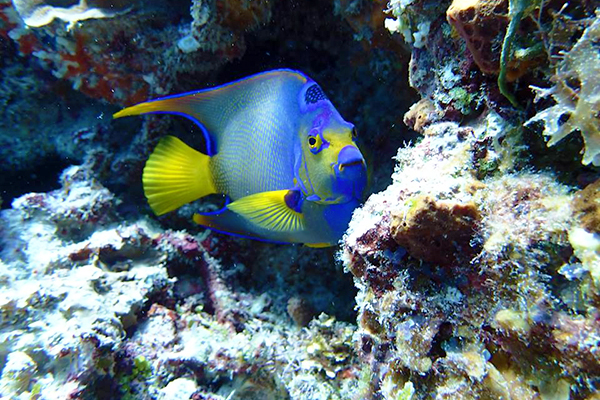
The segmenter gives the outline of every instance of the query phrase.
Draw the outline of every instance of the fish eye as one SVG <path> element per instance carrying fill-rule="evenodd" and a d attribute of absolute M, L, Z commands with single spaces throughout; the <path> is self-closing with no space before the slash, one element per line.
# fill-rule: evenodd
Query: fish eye
<path fill-rule="evenodd" d="M 311 151 L 314 154 L 318 153 L 321 149 L 322 145 L 322 140 L 320 135 L 312 135 L 308 136 L 308 144 Z"/>
<path fill-rule="evenodd" d="M 358 133 L 355 127 L 353 127 L 352 132 L 352 138 L 355 139 L 358 137 Z"/>

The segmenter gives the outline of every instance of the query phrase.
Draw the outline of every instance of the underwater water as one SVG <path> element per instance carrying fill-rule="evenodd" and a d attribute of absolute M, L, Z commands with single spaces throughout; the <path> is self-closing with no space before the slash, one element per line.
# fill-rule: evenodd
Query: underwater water
<path fill-rule="evenodd" d="M 600 399 L 600 5 L 593 1 L 507 0 L 328 0 L 324 1 L 214 0 L 135 1 L 113 0 L 0 0 L 0 399 L 170 399 L 219 400 Z"/>

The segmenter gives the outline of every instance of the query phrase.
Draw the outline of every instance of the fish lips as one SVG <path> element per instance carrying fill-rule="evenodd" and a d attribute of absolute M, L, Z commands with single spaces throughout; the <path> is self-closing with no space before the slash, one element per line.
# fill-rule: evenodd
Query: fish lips
<path fill-rule="evenodd" d="M 355 146 L 351 145 L 347 145 L 341 149 L 338 155 L 338 161 L 334 166 L 335 179 L 333 187 L 334 191 L 344 196 L 361 199 L 367 182 L 367 174 L 366 163 L 359 149 Z"/>

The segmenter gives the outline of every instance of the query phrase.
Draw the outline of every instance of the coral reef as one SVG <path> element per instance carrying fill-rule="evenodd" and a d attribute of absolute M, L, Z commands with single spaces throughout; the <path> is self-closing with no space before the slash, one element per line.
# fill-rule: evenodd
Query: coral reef
<path fill-rule="evenodd" d="M 151 96 L 163 95 L 171 91 L 180 75 L 206 74 L 226 62 L 241 56 L 245 50 L 244 34 L 270 18 L 270 2 L 216 1 L 193 1 L 190 10 L 181 3 L 175 8 L 157 2 L 146 4 L 142 8 L 131 2 L 81 2 L 64 8 L 33 1 L 19 1 L 14 5 L 23 17 L 24 23 L 39 28 L 27 29 L 18 21 L 7 34 L 19 44 L 19 50 L 23 55 L 33 54 L 44 68 L 48 69 L 58 78 L 68 80 L 74 88 L 89 96 L 122 105 L 140 102 Z M 72 22 L 84 19 L 80 24 L 73 24 L 66 28 L 58 24 L 48 24 L 56 16 Z M 192 18 L 190 25 L 184 23 L 179 27 L 172 26 L 170 20 Z M 108 16 L 113 18 L 100 21 L 86 18 L 98 18 Z M 150 26 L 154 29 L 144 29 Z"/>
<path fill-rule="evenodd" d="M 392 0 L 371 2 L 339 0 L 311 3 L 228 0 L 156 2 L 115 2 L 109 18 L 64 18 L 56 10 L 77 5 L 107 11 L 106 1 L 14 1 L 25 21 L 8 0 L 0 0 L 0 106 L 0 155 L 3 159 L 0 228 L 0 397 L 20 399 L 292 399 L 296 400 L 377 399 L 595 399 L 600 388 L 599 350 L 600 258 L 597 80 L 599 15 L 593 2 Z M 199 129 L 187 120 L 152 116 L 134 121 L 107 121 L 114 106 L 218 84 L 274 67 L 300 68 L 318 81 L 346 118 L 354 122 L 373 173 L 372 194 L 355 213 L 339 249 L 316 249 L 258 243 L 202 230 L 190 223 L 193 212 L 215 210 L 219 198 L 198 202 L 156 219 L 141 195 L 140 170 L 153 145 L 168 132 L 202 149 Z M 44 7 L 59 18 L 36 28 L 21 6 Z M 578 153 L 584 145 L 583 165 Z"/>
<path fill-rule="evenodd" d="M 421 105 L 429 104 L 422 110 L 432 110 L 428 113 L 433 122 L 442 118 L 448 120 L 459 120 L 464 116 L 473 114 L 489 101 L 487 93 L 480 89 L 488 78 L 475 71 L 473 57 L 456 57 L 462 50 L 463 44 L 452 36 L 452 31 L 443 16 L 450 2 L 428 3 L 422 6 L 421 2 L 403 1 L 391 2 L 389 11 L 396 19 L 394 24 L 400 24 L 400 27 L 392 26 L 393 22 L 386 23 L 391 32 L 401 32 L 406 42 L 413 45 L 409 69 L 409 84 L 421 94 Z M 420 34 L 423 27 L 428 29 Z M 407 123 L 411 117 L 407 115 Z"/>
<path fill-rule="evenodd" d="M 371 377 L 366 393 L 392 393 L 391 399 L 410 382 L 418 398 L 432 394 L 440 398 L 483 396 L 493 398 L 533 398 L 547 392 L 594 393 L 595 383 L 576 380 L 573 376 L 593 376 L 596 372 L 593 340 L 582 339 L 580 350 L 544 339 L 549 335 L 569 335 L 568 342 L 579 336 L 596 312 L 593 299 L 599 288 L 595 282 L 590 286 L 589 276 L 580 275 L 567 290 L 557 270 L 569 262 L 570 231 L 577 226 L 571 212 L 572 195 L 568 188 L 555 182 L 551 175 L 543 173 L 523 173 L 491 176 L 479 182 L 473 173 L 476 146 L 486 135 L 485 125 L 474 125 L 469 132 L 453 124 L 442 122 L 430 126 L 431 133 L 413 147 L 401 149 L 397 157 L 399 165 L 394 175 L 394 183 L 383 192 L 371 196 L 363 208 L 355 212 L 341 255 L 346 268 L 353 274 L 358 288 L 359 328 L 357 334 L 362 359 L 370 365 Z M 581 320 L 577 333 L 564 333 L 566 321 Z M 571 304 L 574 285 L 583 297 L 583 304 Z M 579 309 L 574 313 L 550 306 L 558 302 Z M 398 241 L 399 228 L 403 234 Z"/>
<path fill-rule="evenodd" d="M 462 44 L 427 6 L 418 2 L 392 2 L 390 8 L 397 21 L 387 22 L 389 29 L 403 31 L 406 42 L 411 45 L 410 82 L 423 98 L 405 114 L 405 123 L 424 136 L 415 144 L 399 149 L 392 184 L 382 192 L 371 195 L 362 208 L 356 210 L 338 257 L 353 276 L 357 287 L 358 327 L 354 340 L 363 363 L 359 398 L 373 399 L 422 398 L 591 399 L 598 391 L 597 327 L 600 241 L 595 223 L 597 188 L 597 171 L 573 167 L 582 179 L 548 171 L 559 164 L 556 157 L 539 170 L 531 139 L 519 127 L 525 116 L 501 97 L 506 93 L 494 80 L 480 73 L 497 74 L 506 66 L 510 80 L 517 79 L 520 106 L 533 99 L 533 92 L 524 91 L 523 82 L 545 72 L 557 86 L 570 78 L 553 72 L 565 69 L 589 37 L 599 17 L 588 17 L 579 36 L 561 15 L 561 10 L 551 9 L 538 16 L 535 34 L 529 20 L 537 4 L 519 10 L 522 34 L 509 64 L 502 66 L 501 51 L 509 30 L 508 2 L 454 1 L 445 15 L 463 37 L 473 58 L 460 59 Z M 544 37 L 542 55 L 553 57 L 559 47 L 565 55 L 546 70 L 513 65 L 521 61 L 519 49 L 532 49 L 530 40 Z M 595 83 L 592 65 L 570 80 L 572 103 L 585 94 L 582 104 L 592 104 L 596 96 L 579 88 L 579 79 Z M 430 19 L 427 39 L 415 40 L 415 22 Z M 587 188 L 576 192 L 586 173 L 591 175 Z M 572 114 L 568 111 L 554 127 L 561 127 Z M 531 119 L 553 123 L 546 113 Z M 556 104 L 555 110 L 565 110 L 565 104 Z M 576 38 L 568 43 L 566 31 Z M 565 135 L 574 129 L 567 125 Z"/>
<path fill-rule="evenodd" d="M 127 226 L 118 226 L 114 223 L 117 202 L 113 195 L 98 184 L 84 167 L 71 167 L 62 174 L 62 189 L 45 194 L 29 194 L 14 201 L 13 208 L 2 212 L 2 230 L 0 246 L 4 262 L 2 270 L 2 357 L 9 360 L 2 372 L 3 394 L 10 397 L 41 395 L 45 398 L 62 398 L 85 389 L 87 383 L 104 375 L 110 359 L 130 327 L 136 323 L 136 314 L 144 306 L 145 297 L 165 289 L 170 283 L 162 263 L 163 255 L 152 250 L 150 236 L 154 229 L 144 221 Z"/>

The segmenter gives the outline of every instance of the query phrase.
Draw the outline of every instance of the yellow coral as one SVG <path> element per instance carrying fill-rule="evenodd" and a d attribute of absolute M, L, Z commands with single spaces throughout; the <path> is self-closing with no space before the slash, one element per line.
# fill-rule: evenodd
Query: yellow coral
<path fill-rule="evenodd" d="M 527 124 L 537 121 L 543 121 L 545 125 L 544 134 L 551 137 L 547 146 L 552 146 L 575 130 L 579 130 L 584 138 L 585 150 L 582 162 L 586 165 L 591 163 L 600 167 L 600 54 L 597 48 L 597 43 L 600 38 L 600 13 L 594 22 L 584 32 L 582 36 L 559 64 L 554 79 L 556 83 L 551 89 L 532 88 L 536 90 L 539 97 L 552 96 L 557 104 L 536 114 Z M 574 82 L 579 82 L 573 87 L 569 86 Z"/>

